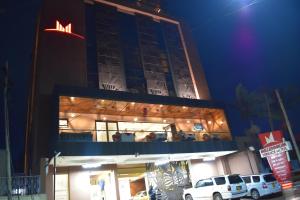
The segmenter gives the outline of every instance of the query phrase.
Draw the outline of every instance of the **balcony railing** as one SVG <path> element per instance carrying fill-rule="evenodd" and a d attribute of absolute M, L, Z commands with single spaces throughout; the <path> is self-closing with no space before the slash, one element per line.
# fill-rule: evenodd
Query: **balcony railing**
<path fill-rule="evenodd" d="M 12 177 L 12 195 L 20 196 L 25 195 L 30 195 L 39 194 L 40 192 L 40 176 L 18 176 L 16 177 Z M 7 196 L 8 192 L 7 182 L 7 178 L 5 177 L 0 177 L 0 196 Z"/>
<path fill-rule="evenodd" d="M 195 141 L 202 142 L 200 141 L 219 140 L 231 140 L 231 134 L 228 132 L 214 132 L 210 133 L 206 132 L 205 133 L 183 132 L 185 131 L 173 133 L 169 131 L 147 131 L 125 130 L 121 131 L 113 130 L 94 130 L 88 129 L 90 130 L 84 129 L 59 129 L 60 137 L 60 141 L 85 142 L 170 142 L 191 141 Z"/>

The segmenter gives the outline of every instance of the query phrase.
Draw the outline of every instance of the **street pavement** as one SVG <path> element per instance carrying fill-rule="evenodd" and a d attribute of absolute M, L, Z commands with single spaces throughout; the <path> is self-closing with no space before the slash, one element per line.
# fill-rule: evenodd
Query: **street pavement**
<path fill-rule="evenodd" d="M 267 200 L 300 200 L 300 185 L 296 185 L 298 186 L 294 186 L 294 188 L 287 190 L 283 191 L 283 195 L 281 196 L 272 196 L 264 198 L 262 199 Z M 251 200 L 251 198 L 245 198 L 242 200 Z"/>

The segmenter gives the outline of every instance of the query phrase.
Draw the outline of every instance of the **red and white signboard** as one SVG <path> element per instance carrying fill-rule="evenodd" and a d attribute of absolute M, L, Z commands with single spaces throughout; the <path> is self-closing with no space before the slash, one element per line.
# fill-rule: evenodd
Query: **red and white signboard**
<path fill-rule="evenodd" d="M 275 177 L 280 183 L 283 187 L 283 189 L 285 185 L 290 184 L 291 174 L 290 164 L 287 157 L 286 153 L 289 149 L 287 144 L 283 139 L 283 135 L 281 131 L 272 131 L 274 132 L 270 132 L 259 134 L 259 138 L 263 147 L 264 148 L 260 150 L 261 157 L 266 157 Z"/>

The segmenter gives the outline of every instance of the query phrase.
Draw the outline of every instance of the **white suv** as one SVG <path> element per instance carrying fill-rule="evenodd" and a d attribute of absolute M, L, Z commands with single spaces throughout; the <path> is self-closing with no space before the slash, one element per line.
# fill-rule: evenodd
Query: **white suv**
<path fill-rule="evenodd" d="M 185 200 L 202 199 L 206 199 L 221 200 L 226 199 L 239 198 L 244 197 L 247 193 L 247 188 L 245 183 L 242 178 L 238 175 L 225 175 L 223 176 L 213 177 L 211 178 L 200 180 L 197 182 L 193 188 L 185 189 L 184 192 L 183 197 Z"/>
<path fill-rule="evenodd" d="M 258 199 L 263 196 L 279 193 L 279 195 L 282 191 L 280 184 L 278 182 L 273 175 L 274 174 L 268 173 L 264 174 L 256 175 L 242 176 L 242 177 L 246 184 L 248 189 L 248 193 L 247 196 L 251 196 L 254 200 Z"/>

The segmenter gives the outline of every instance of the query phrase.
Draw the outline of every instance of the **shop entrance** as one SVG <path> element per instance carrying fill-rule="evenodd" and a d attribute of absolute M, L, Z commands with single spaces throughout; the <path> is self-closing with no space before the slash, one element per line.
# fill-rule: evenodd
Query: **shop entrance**
<path fill-rule="evenodd" d="M 118 178 L 119 188 L 120 200 L 136 199 L 148 199 L 148 184 L 147 175 L 145 169 L 145 164 L 141 164 L 137 165 L 130 165 L 118 167 Z"/>
<path fill-rule="evenodd" d="M 90 195 L 90 200 L 116 200 L 116 189 L 115 184 L 116 186 L 115 180 L 115 176 L 113 171 L 92 171 L 94 172 L 90 172 L 90 191 L 91 197 Z"/>

